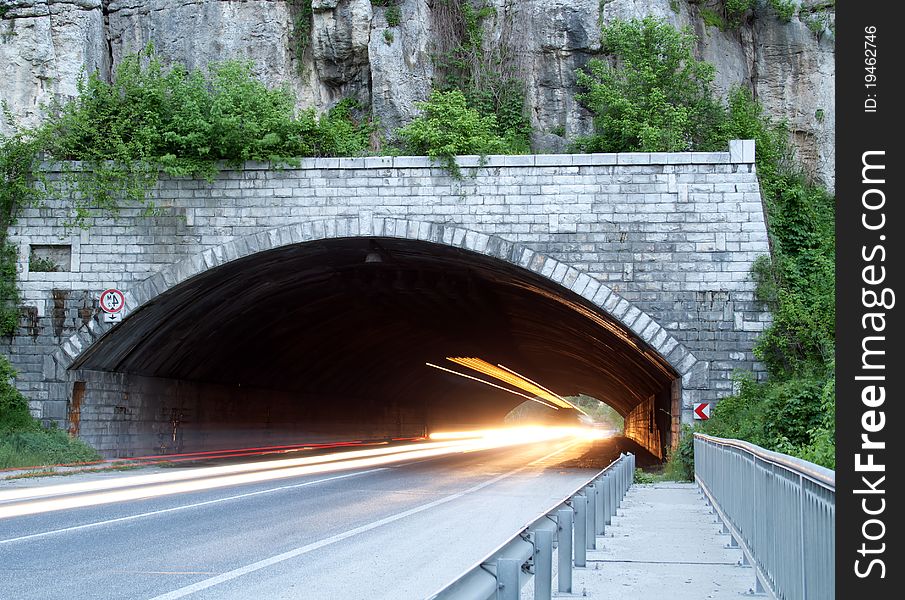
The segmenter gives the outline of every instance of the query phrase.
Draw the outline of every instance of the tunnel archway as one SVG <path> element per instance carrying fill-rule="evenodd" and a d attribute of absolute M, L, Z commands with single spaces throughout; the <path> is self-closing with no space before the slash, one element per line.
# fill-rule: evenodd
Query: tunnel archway
<path fill-rule="evenodd" d="M 665 330 L 606 286 L 570 266 L 503 239 L 444 225 L 383 219 L 364 222 L 355 218 L 309 223 L 259 233 L 211 249 L 162 271 L 126 294 L 131 311 L 124 322 L 110 329 L 95 321 L 53 356 L 59 366 L 77 379 L 101 372 L 142 379 L 146 397 L 172 398 L 167 384 L 157 391 L 146 381 L 180 382 L 195 404 L 195 422 L 215 417 L 220 401 L 257 427 L 282 419 L 292 423 L 360 420 L 383 431 L 404 434 L 425 428 L 497 422 L 522 399 L 426 368 L 425 362 L 441 362 L 448 356 L 476 356 L 511 367 L 563 395 L 585 393 L 605 401 L 657 435 L 648 443 L 669 444 L 670 421 L 676 414 L 676 381 L 694 366 L 694 359 Z M 205 406 L 204 394 L 214 398 Z M 156 418 L 167 420 L 163 409 Z"/>

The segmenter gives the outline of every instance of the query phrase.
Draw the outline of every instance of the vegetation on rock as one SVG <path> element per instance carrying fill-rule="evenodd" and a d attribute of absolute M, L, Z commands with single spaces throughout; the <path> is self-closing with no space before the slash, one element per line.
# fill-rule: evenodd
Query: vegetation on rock
<path fill-rule="evenodd" d="M 750 372 L 737 374 L 737 393 L 719 402 L 703 429 L 717 436 L 742 438 L 767 448 L 807 458 L 829 467 L 834 467 L 834 425 L 835 253 L 834 198 L 824 189 L 806 178 L 796 163 L 786 123 L 770 119 L 745 88 L 732 91 L 725 106 L 711 91 L 712 67 L 694 58 L 692 33 L 678 31 L 666 22 L 651 18 L 609 24 L 603 27 L 603 50 L 609 61 L 593 60 L 579 76 L 579 83 L 587 90 L 578 97 L 595 115 L 595 134 L 578 142 L 578 148 L 591 151 L 660 151 L 724 149 L 732 138 L 756 140 L 756 165 L 767 217 L 772 252 L 758 261 L 752 274 L 757 284 L 757 298 L 773 312 L 773 323 L 761 334 L 754 353 L 764 365 L 769 378 L 758 382 Z"/>

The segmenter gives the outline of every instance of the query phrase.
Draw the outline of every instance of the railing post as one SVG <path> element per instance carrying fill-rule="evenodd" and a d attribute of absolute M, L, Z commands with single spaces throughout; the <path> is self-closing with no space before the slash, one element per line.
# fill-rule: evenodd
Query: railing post
<path fill-rule="evenodd" d="M 596 534 L 597 528 L 596 521 L 597 487 L 592 484 L 586 487 L 587 498 L 586 517 L 586 549 L 591 550 L 596 548 Z"/>
<path fill-rule="evenodd" d="M 616 514 L 618 505 L 617 504 L 617 475 L 614 468 L 614 471 L 611 477 L 609 493 L 609 498 L 610 502 L 609 507 L 609 517 L 606 524 L 612 524 L 613 518 Z"/>
<path fill-rule="evenodd" d="M 613 481 L 612 474 L 608 471 L 603 477 L 604 515 L 604 525 L 611 525 L 611 509 L 612 505 L 611 494 L 611 490 Z"/>
<path fill-rule="evenodd" d="M 803 476 L 799 474 L 799 541 L 800 545 L 799 562 L 800 560 L 799 568 L 801 575 L 801 596 L 802 600 L 808 599 L 807 580 L 805 557 L 806 548 L 804 514 L 805 494 L 805 486 Z"/>
<path fill-rule="evenodd" d="M 521 565 L 519 559 L 509 558 L 498 558 L 496 567 L 497 589 L 497 600 L 519 600 L 520 595 L 519 574 Z"/>
<path fill-rule="evenodd" d="M 552 558 L 553 532 L 547 529 L 539 529 L 534 531 L 534 539 L 536 548 L 535 563 L 534 600 L 551 600 L 552 592 Z"/>
<path fill-rule="evenodd" d="M 614 511 L 621 506 L 621 494 L 623 486 L 623 470 L 624 465 L 623 454 L 620 454 L 616 469 L 616 490 Z"/>
<path fill-rule="evenodd" d="M 574 532 L 574 563 L 576 567 L 586 567 L 586 537 L 587 533 L 586 528 L 587 522 L 586 518 L 587 506 L 587 497 L 577 493 L 572 500 L 575 513 Z"/>
<path fill-rule="evenodd" d="M 571 593 L 572 589 L 572 545 L 573 509 L 569 507 L 564 507 L 557 511 L 558 567 L 558 591 L 561 593 Z"/>
<path fill-rule="evenodd" d="M 604 482 L 606 478 L 602 477 L 597 480 L 595 485 L 596 489 L 595 513 L 596 529 L 596 534 L 600 535 L 604 535 L 605 531 L 605 518 L 604 514 L 605 506 L 605 494 L 606 490 Z"/>

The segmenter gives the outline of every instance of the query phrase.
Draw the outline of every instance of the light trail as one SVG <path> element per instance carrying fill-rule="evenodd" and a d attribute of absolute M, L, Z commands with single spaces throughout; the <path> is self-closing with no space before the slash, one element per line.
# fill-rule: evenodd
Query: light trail
<path fill-rule="evenodd" d="M 163 463 L 190 462 L 202 460 L 209 460 L 278 454 L 290 454 L 303 451 L 347 447 L 388 445 L 386 439 L 374 440 L 358 440 L 334 442 L 308 442 L 286 445 L 282 445 L 213 450 L 185 453 L 163 454 L 104 460 L 74 462 L 49 465 L 38 465 L 14 467 L 0 469 L 0 473 L 14 471 L 33 470 L 66 467 L 90 467 L 95 465 L 108 466 L 126 465 L 131 466 L 142 466 Z M 390 441 L 414 441 L 425 439 L 423 436 L 394 438 Z"/>
<path fill-rule="evenodd" d="M 0 491 L 0 503 L 17 500 L 81 493 L 135 486 L 151 485 L 183 480 L 217 477 L 253 471 L 277 470 L 287 468 L 378 456 L 407 453 L 424 449 L 447 448 L 455 444 L 430 442 L 426 444 L 415 444 L 331 453 L 322 455 L 253 463 L 247 463 L 201 468 L 175 472 L 128 476 L 114 479 L 37 487 Z"/>
<path fill-rule="evenodd" d="M 455 432 L 439 432 L 432 435 L 432 441 L 387 448 L 376 448 L 263 463 L 253 463 L 196 469 L 188 471 L 124 477 L 111 480 L 56 485 L 0 492 L 0 519 L 70 509 L 179 494 L 344 470 L 372 468 L 404 461 L 437 457 L 450 454 L 479 451 L 567 438 L 589 439 L 597 434 L 594 430 L 576 427 L 546 427 L 538 426 Z"/>
<path fill-rule="evenodd" d="M 586 412 L 574 403 L 534 381 L 499 363 L 497 366 L 514 375 L 538 387 L 574 409 L 580 412 L 586 416 L 591 416 Z"/>
<path fill-rule="evenodd" d="M 549 408 L 556 410 L 558 410 L 557 407 L 544 401 L 519 392 L 517 392 L 493 383 L 467 374 L 461 373 L 451 369 L 436 365 L 427 361 L 425 364 L 430 367 L 481 383 L 524 398 L 531 401 L 539 403 Z"/>
<path fill-rule="evenodd" d="M 458 357 L 446 357 L 449 361 L 469 368 L 514 386 L 536 397 L 542 398 L 552 404 L 561 408 L 575 408 L 575 406 L 557 395 L 510 370 L 496 366 L 478 358 Z"/>
<path fill-rule="evenodd" d="M 480 439 L 498 441 L 504 440 L 509 443 L 516 444 L 538 442 L 570 437 L 590 441 L 609 437 L 613 434 L 607 431 L 588 427 L 562 426 L 528 426 L 441 432 L 434 432 L 429 435 L 430 440 L 455 440 Z"/>

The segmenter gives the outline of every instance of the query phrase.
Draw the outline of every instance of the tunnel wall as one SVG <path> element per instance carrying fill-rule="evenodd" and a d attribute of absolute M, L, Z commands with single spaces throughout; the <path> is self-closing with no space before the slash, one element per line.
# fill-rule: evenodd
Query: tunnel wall
<path fill-rule="evenodd" d="M 645 401 L 637 405 L 629 414 L 624 417 L 624 435 L 634 441 L 659 458 L 664 458 L 664 445 L 661 441 L 663 434 L 657 419 L 657 405 L 652 395 Z"/>
<path fill-rule="evenodd" d="M 91 441 L 94 447 L 107 456 L 133 456 L 177 453 L 185 449 L 196 451 L 345 440 L 420 436 L 424 434 L 424 415 L 393 405 L 373 406 L 366 421 L 350 410 L 345 420 L 337 420 L 332 407 L 346 400 L 342 398 L 308 398 L 284 391 L 83 370 L 73 373 L 73 392 L 68 407 L 67 421 L 69 431 Z M 326 422 L 320 413 L 329 405 L 331 420 Z"/>
<path fill-rule="evenodd" d="M 732 390 L 731 373 L 738 368 L 763 373 L 751 351 L 756 337 L 770 317 L 754 300 L 754 286 L 748 274 L 755 258 L 769 251 L 752 152 L 740 152 L 737 144 L 732 153 L 646 153 L 488 157 L 482 168 L 477 157 L 461 157 L 464 177 L 457 180 L 422 156 L 303 160 L 300 168 L 274 169 L 260 163 L 221 171 L 212 182 L 163 177 L 152 195 L 161 211 L 150 218 L 137 209 L 124 208 L 118 217 L 96 216 L 85 231 L 67 227 L 68 213 L 59 206 L 24 209 L 9 238 L 19 249 L 20 285 L 25 306 L 18 335 L 4 345 L 20 375 L 17 384 L 30 399 L 33 412 L 44 420 L 66 424 L 74 377 L 60 367 L 106 328 L 98 320 L 97 297 L 108 287 L 165 291 L 183 271 L 196 272 L 209 261 L 218 262 L 284 242 L 274 228 L 296 226 L 306 239 L 377 235 L 429 238 L 423 229 L 455 231 L 460 238 L 441 241 L 486 252 L 488 234 L 538 254 L 523 265 L 567 287 L 598 285 L 601 308 L 651 343 L 682 373 L 682 420 L 689 422 L 694 402 L 716 400 Z M 28 256 L 50 252 L 62 266 L 61 272 L 30 272 Z"/>

